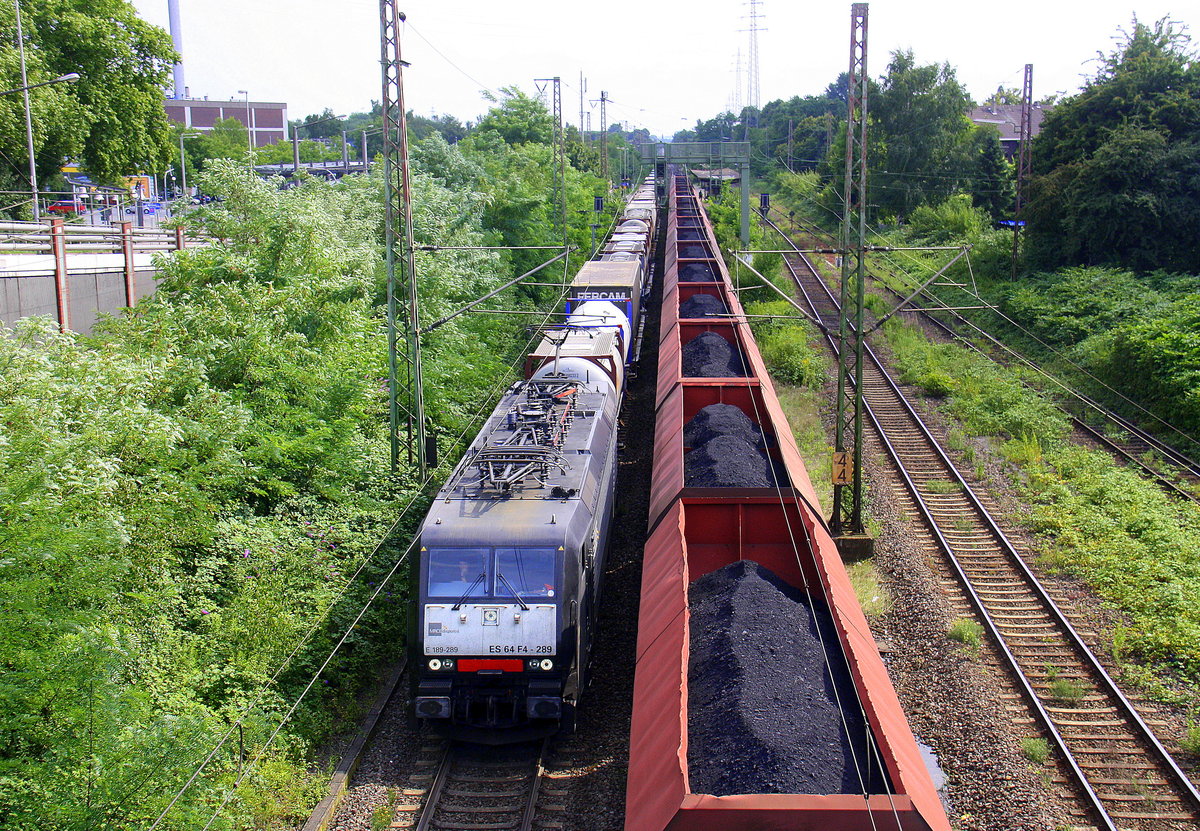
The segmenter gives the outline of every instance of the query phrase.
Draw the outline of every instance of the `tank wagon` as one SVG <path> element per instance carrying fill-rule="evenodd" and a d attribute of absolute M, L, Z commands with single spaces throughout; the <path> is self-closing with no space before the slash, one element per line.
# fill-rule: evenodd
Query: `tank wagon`
<path fill-rule="evenodd" d="M 822 521 L 816 497 L 698 199 L 680 175 L 669 186 L 653 476 L 641 592 L 625 824 L 627 831 L 773 829 L 950 829 L 833 541 Z"/>
<path fill-rule="evenodd" d="M 611 519 L 617 464 L 617 417 L 638 320 L 645 268 L 641 260 L 586 263 L 572 283 L 565 322 L 545 332 L 538 346 L 525 359 L 525 379 L 509 387 L 438 494 L 421 527 L 415 582 L 417 599 L 411 638 L 415 717 L 452 737 L 487 743 L 517 741 L 573 728 L 578 699 L 585 685 Z M 644 251 L 653 229 L 652 219 L 643 228 Z M 644 199 L 635 198 L 626 210 L 641 210 Z"/>

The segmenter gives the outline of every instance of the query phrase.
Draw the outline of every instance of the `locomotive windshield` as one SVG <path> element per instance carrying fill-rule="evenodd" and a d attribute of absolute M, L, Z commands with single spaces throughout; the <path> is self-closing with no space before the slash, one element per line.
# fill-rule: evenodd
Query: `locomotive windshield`
<path fill-rule="evenodd" d="M 554 597 L 556 566 L 555 550 L 551 548 L 508 548 L 497 550 L 497 572 L 506 579 L 497 581 L 497 595 L 505 595 L 507 588 L 505 581 L 523 597 Z"/>
<path fill-rule="evenodd" d="M 494 550 L 483 548 L 435 548 L 428 551 L 427 592 L 429 596 L 484 600 L 513 598 L 513 590 L 524 598 L 535 597 L 546 598 L 555 596 L 557 566 L 556 549 L 548 548 L 502 548 Z"/>
<path fill-rule="evenodd" d="M 488 598 L 491 581 L 488 577 L 490 569 L 490 550 L 483 548 L 457 548 L 453 549 L 431 549 L 428 553 L 428 593 L 432 596 L 461 596 L 470 589 L 469 597 Z"/>

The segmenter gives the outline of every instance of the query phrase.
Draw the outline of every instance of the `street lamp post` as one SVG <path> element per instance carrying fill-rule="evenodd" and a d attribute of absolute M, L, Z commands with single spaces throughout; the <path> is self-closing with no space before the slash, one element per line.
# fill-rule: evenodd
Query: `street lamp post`
<path fill-rule="evenodd" d="M 245 95 L 246 125 L 248 136 L 248 144 L 250 153 L 254 154 L 254 143 L 253 130 L 251 122 L 251 110 L 249 100 L 249 95 L 247 90 L 238 90 L 237 93 Z"/>
<path fill-rule="evenodd" d="M 34 152 L 31 110 L 29 96 L 29 90 L 36 87 L 62 82 L 72 82 L 79 79 L 78 73 L 70 73 L 48 81 L 32 85 L 28 84 L 21 17 L 19 0 L 14 0 L 21 75 L 21 87 L 0 94 L 7 94 L 12 92 L 21 91 L 23 95 L 27 150 L 29 167 L 29 177 L 32 194 L 33 221 L 40 221 L 40 210 L 36 171 L 36 162 Z"/>

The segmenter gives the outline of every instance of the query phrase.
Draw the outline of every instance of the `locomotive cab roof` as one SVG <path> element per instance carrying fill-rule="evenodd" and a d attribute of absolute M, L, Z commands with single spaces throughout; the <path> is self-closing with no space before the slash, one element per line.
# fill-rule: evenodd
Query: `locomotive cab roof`
<path fill-rule="evenodd" d="M 489 421 L 437 497 L 423 525 L 421 545 L 425 547 L 490 547 L 531 546 L 576 549 L 585 541 L 600 494 L 602 476 L 616 422 L 617 398 L 606 384 L 587 385 L 572 379 L 552 377 L 518 383 L 505 394 Z M 558 446 L 544 430 L 556 431 L 564 426 Z"/>

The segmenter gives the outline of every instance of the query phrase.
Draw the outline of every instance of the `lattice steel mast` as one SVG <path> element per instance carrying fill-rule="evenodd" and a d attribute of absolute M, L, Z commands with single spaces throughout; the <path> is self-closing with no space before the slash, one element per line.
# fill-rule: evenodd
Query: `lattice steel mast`
<path fill-rule="evenodd" d="M 566 163 L 565 150 L 565 137 L 562 108 L 561 81 L 560 76 L 552 78 L 535 79 L 535 82 L 552 82 L 552 104 L 554 128 L 552 186 L 552 203 L 555 207 L 554 222 L 565 249 L 569 245 L 566 215 L 565 170 Z"/>
<path fill-rule="evenodd" d="M 387 282 L 387 316 L 389 363 L 389 419 L 392 472 L 398 469 L 400 420 L 399 381 L 397 346 L 397 317 L 404 320 L 405 342 L 406 425 L 408 460 L 411 465 L 414 455 L 423 478 L 427 468 L 425 416 L 416 271 L 415 264 L 406 114 L 403 83 L 403 68 L 408 65 L 401 57 L 399 26 L 407 18 L 397 8 L 396 0 L 380 0 L 381 28 L 382 103 L 385 192 L 385 239 Z M 396 262 L 401 263 L 403 287 L 403 308 L 397 301 Z"/>
<path fill-rule="evenodd" d="M 605 182 L 607 188 L 609 180 L 609 162 L 607 148 L 607 143 L 608 127 L 606 114 L 607 92 L 602 90 L 600 96 L 600 142 L 601 164 L 601 177 Z"/>
<path fill-rule="evenodd" d="M 747 104 L 757 112 L 760 105 L 759 70 L 758 22 L 761 16 L 757 8 L 762 0 L 749 0 L 750 14 L 748 70 L 747 91 Z"/>
<path fill-rule="evenodd" d="M 843 217 L 841 235 L 842 263 L 840 289 L 837 422 L 835 442 L 833 511 L 831 527 L 834 537 L 865 539 L 862 511 L 863 400 L 862 396 L 864 268 L 867 198 L 867 25 L 868 3 L 852 4 Z"/>

